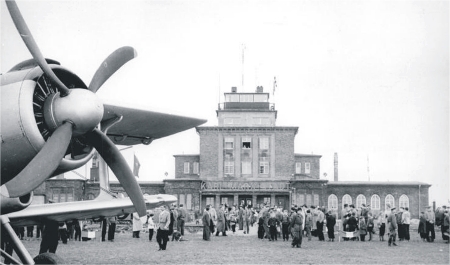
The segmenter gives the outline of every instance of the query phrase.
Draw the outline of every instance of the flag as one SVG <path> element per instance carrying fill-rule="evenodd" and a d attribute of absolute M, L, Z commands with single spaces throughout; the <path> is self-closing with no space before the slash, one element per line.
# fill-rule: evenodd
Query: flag
<path fill-rule="evenodd" d="M 276 77 L 274 77 L 273 91 L 273 96 L 275 92 L 277 86 Z"/>
<path fill-rule="evenodd" d="M 139 161 L 136 156 L 135 154 L 134 157 L 134 161 L 133 170 L 133 174 L 137 177 L 139 177 L 139 173 L 140 165 Z"/>

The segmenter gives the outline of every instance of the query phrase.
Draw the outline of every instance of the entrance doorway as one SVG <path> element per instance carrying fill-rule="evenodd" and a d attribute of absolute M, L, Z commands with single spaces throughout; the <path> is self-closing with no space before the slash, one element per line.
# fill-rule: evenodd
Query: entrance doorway
<path fill-rule="evenodd" d="M 244 195 L 240 196 L 239 197 L 239 206 L 241 206 L 241 205 L 245 207 L 246 206 L 252 206 L 252 196 Z"/>

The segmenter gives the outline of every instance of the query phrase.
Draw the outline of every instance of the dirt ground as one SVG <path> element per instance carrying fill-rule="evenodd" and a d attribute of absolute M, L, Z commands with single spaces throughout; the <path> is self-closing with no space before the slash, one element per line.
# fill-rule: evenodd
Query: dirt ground
<path fill-rule="evenodd" d="M 442 240 L 440 231 L 436 231 L 436 241 L 432 243 L 424 242 L 420 239 L 416 231 L 411 231 L 411 240 L 407 242 L 398 242 L 398 247 L 388 247 L 387 241 L 381 242 L 376 234 L 371 242 L 345 241 L 339 242 L 339 237 L 333 242 L 319 242 L 317 237 L 313 237 L 312 242 L 304 238 L 302 248 L 291 248 L 291 242 L 284 241 L 280 238 L 274 242 L 258 239 L 256 233 L 256 227 L 252 227 L 250 233 L 244 236 L 243 231 L 237 231 L 235 234 L 228 232 L 228 236 L 211 236 L 211 241 L 202 241 L 202 232 L 194 233 L 185 232 L 187 241 L 179 242 L 169 241 L 166 251 L 158 251 L 158 245 L 154 236 L 153 241 L 149 242 L 148 233 L 141 233 L 140 238 L 132 238 L 131 231 L 123 231 L 116 234 L 114 242 L 101 242 L 100 237 L 90 241 L 70 241 L 66 244 L 60 243 L 56 253 L 64 259 L 67 264 L 232 264 L 355 264 L 449 264 L 449 245 Z M 40 240 L 34 238 L 30 240 L 23 240 L 24 245 L 28 248 L 33 257 L 38 255 Z"/>

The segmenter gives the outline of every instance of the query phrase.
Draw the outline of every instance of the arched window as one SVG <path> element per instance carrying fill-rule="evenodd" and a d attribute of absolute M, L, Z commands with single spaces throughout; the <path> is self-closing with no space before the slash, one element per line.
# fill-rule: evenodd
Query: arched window
<path fill-rule="evenodd" d="M 407 195 L 404 194 L 400 196 L 399 201 L 399 207 L 404 207 L 402 208 L 408 207 L 409 209 L 409 199 Z"/>
<path fill-rule="evenodd" d="M 356 199 L 356 208 L 359 208 L 363 205 L 361 204 L 366 204 L 366 198 L 363 194 L 359 194 Z"/>
<path fill-rule="evenodd" d="M 329 194 L 328 201 L 328 210 L 337 210 L 338 208 L 338 199 L 336 195 L 332 194 L 330 196 Z"/>
<path fill-rule="evenodd" d="M 385 199 L 385 208 L 386 210 L 390 210 L 390 208 L 395 207 L 395 202 L 394 197 L 390 194 L 388 194 Z"/>
<path fill-rule="evenodd" d="M 382 209 L 380 207 L 380 198 L 377 194 L 373 194 L 375 195 L 372 195 L 371 200 L 371 209 L 374 210 L 378 210 Z"/>
<path fill-rule="evenodd" d="M 350 195 L 346 194 L 345 194 L 342 199 L 342 207 L 344 210 L 344 205 L 347 204 L 349 205 L 352 204 L 352 199 Z"/>

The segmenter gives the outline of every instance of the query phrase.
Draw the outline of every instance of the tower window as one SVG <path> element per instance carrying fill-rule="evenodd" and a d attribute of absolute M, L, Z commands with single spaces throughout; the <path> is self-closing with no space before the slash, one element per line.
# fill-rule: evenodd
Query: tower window
<path fill-rule="evenodd" d="M 242 148 L 245 149 L 250 149 L 251 147 L 251 137 L 243 137 L 242 140 Z"/>

